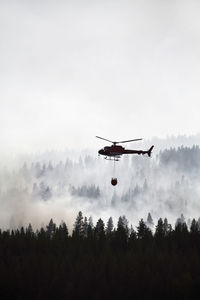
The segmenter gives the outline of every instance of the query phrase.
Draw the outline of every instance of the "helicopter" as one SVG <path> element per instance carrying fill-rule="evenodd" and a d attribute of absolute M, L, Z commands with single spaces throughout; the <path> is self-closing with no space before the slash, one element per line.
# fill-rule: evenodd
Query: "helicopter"
<path fill-rule="evenodd" d="M 115 161 L 119 161 L 119 160 L 123 154 L 134 154 L 143 155 L 147 154 L 150 158 L 151 156 L 151 154 L 154 147 L 154 145 L 153 145 L 149 148 L 150 149 L 145 151 L 143 150 L 134 150 L 126 149 L 120 145 L 116 145 L 118 144 L 142 140 L 141 138 L 117 142 L 111 141 L 107 139 L 97 136 L 96 137 L 98 138 L 109 142 L 113 144 L 110 146 L 106 146 L 98 151 L 98 154 L 101 155 L 105 156 L 105 159 L 108 160 L 113 160 L 114 162 L 114 167 L 115 165 Z M 118 182 L 117 178 L 111 178 L 111 184 L 114 186 L 116 186 Z"/>
<path fill-rule="evenodd" d="M 149 150 L 143 151 L 145 150 L 130 150 L 126 149 L 120 145 L 116 145 L 118 144 L 142 140 L 142 138 L 129 140 L 117 142 L 112 141 L 98 136 L 95 136 L 98 138 L 109 142 L 113 144 L 110 146 L 106 146 L 98 151 L 98 154 L 101 155 L 105 156 L 106 161 L 107 160 L 110 160 L 119 161 L 119 160 L 123 154 L 134 154 L 143 155 L 147 154 L 150 158 L 151 156 L 151 154 L 154 147 L 154 145 L 151 146 Z"/>

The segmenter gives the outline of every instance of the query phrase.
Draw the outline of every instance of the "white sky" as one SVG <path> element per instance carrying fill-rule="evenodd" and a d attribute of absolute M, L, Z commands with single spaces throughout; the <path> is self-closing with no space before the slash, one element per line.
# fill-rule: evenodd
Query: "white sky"
<path fill-rule="evenodd" d="M 26 0 L 6 1 L 0 0 L 0 152 L 31 152 L 48 149 L 97 147 L 103 144 L 95 139 L 95 135 L 117 140 L 141 137 L 148 138 L 155 136 L 165 137 L 166 135 L 193 134 L 200 132 L 200 17 L 200 1 L 186 0 L 81 0 Z"/>

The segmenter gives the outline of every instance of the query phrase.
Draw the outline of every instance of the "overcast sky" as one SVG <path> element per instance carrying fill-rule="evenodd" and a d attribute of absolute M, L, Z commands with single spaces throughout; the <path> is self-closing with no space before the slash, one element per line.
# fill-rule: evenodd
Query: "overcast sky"
<path fill-rule="evenodd" d="M 153 136 L 165 137 L 166 135 L 193 134 L 200 133 L 200 1 L 170 0 L 67 0 L 63 1 L 39 0 L 26 0 L 6 1 L 0 0 L 0 151 L 31 152 L 48 149 L 98 147 L 103 143 L 93 137 L 98 135 L 111 139 L 127 139 L 140 137 L 149 138 Z"/>

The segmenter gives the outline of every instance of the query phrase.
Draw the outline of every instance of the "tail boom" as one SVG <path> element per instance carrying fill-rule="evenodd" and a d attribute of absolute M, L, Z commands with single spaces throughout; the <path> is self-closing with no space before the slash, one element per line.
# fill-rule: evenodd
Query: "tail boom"
<path fill-rule="evenodd" d="M 124 150 L 124 153 L 122 154 L 133 154 L 143 155 L 147 154 L 150 158 L 151 156 L 152 151 L 154 147 L 155 146 L 151 146 L 151 148 L 150 149 L 146 151 L 140 150 Z"/>

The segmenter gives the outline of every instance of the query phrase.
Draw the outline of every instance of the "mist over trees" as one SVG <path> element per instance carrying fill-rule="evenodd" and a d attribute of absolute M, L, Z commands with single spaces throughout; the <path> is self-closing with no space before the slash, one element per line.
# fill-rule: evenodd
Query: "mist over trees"
<path fill-rule="evenodd" d="M 171 148 L 161 151 L 151 159 L 143 156 L 123 156 L 116 166 L 115 172 L 112 162 L 86 154 L 74 160 L 67 156 L 64 161 L 58 161 L 58 152 L 56 160 L 48 160 L 48 155 L 39 157 L 31 156 L 20 168 L 10 169 L 0 168 L 0 200 L 2 208 L 2 226 L 13 227 L 32 221 L 34 226 L 40 226 L 43 222 L 47 221 L 47 217 L 55 217 L 54 213 L 45 213 L 39 218 L 42 209 L 47 212 L 57 204 L 65 212 L 73 209 L 75 214 L 80 208 L 87 214 L 94 215 L 95 219 L 109 215 L 113 215 L 113 220 L 116 224 L 118 218 L 121 213 L 126 215 L 131 222 L 138 222 L 140 218 L 150 213 L 147 223 L 151 224 L 151 217 L 158 219 L 166 214 L 173 224 L 181 212 L 188 219 L 195 215 L 197 219 L 200 206 L 200 192 L 199 188 L 200 172 L 200 146 Z M 118 185 L 114 189 L 110 183 L 110 179 L 114 176 L 118 177 Z M 60 218 L 64 218 L 64 214 L 56 212 Z M 70 227 L 72 228 L 72 221 Z"/>
<path fill-rule="evenodd" d="M 0 202 L 1 206 L 0 217 L 0 298 L 6 298 L 35 299 L 55 298 L 60 299 L 78 299 L 82 298 L 93 299 L 193 299 L 200 291 L 200 261 L 199 257 L 200 245 L 200 192 L 199 188 L 200 172 L 200 150 L 198 146 L 165 149 L 159 152 L 151 159 L 141 156 L 125 156 L 118 163 L 114 174 L 113 163 L 87 154 L 74 159 L 69 156 L 62 160 L 30 156 L 18 169 L 0 168 Z M 115 175 L 119 183 L 114 189 L 110 183 L 110 179 Z"/>

